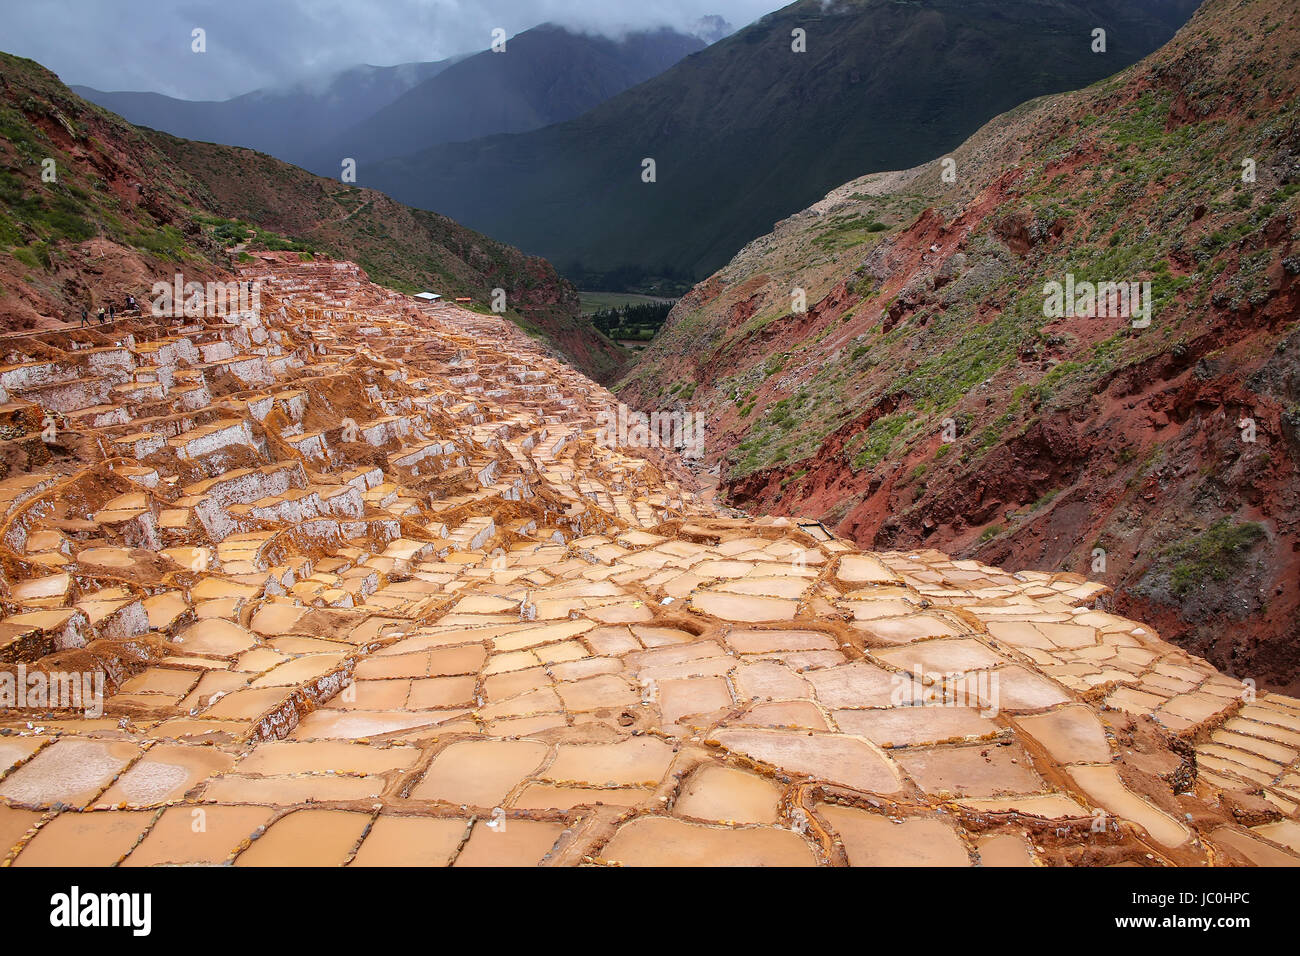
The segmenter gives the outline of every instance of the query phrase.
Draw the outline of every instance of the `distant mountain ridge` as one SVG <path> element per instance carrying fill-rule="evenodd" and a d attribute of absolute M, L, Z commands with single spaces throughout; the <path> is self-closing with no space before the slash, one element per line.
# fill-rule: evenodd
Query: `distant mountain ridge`
<path fill-rule="evenodd" d="M 616 40 L 544 23 L 508 39 L 503 53 L 488 50 L 432 62 L 383 67 L 357 66 L 316 83 L 300 82 L 284 90 L 257 90 L 225 101 L 189 101 L 148 92 L 107 92 L 80 86 L 72 88 L 80 95 L 140 125 L 188 139 L 256 149 L 323 175 L 338 176 L 344 157 L 363 161 L 415 152 L 440 143 L 536 129 L 577 116 L 613 96 L 664 71 L 684 57 L 705 47 L 705 40 L 667 28 L 634 32 Z M 726 25 L 710 22 L 704 26 L 715 32 Z"/>
<path fill-rule="evenodd" d="M 983 122 L 1032 96 L 1077 88 L 1120 70 L 1167 41 L 1198 5 L 1195 0 L 928 0 L 906 4 L 883 0 L 848 0 L 825 6 L 818 0 L 798 0 L 570 121 L 526 133 L 442 145 L 363 167 L 359 180 L 414 206 L 438 210 L 555 262 L 561 270 L 589 288 L 614 288 L 648 274 L 695 280 L 721 266 L 741 246 L 839 183 L 872 170 L 906 167 L 957 145 Z M 1107 53 L 1093 53 L 1093 30 L 1107 30 Z M 643 160 L 655 160 L 655 183 L 642 182 Z M 795 30 L 803 31 L 806 53 L 792 51 Z"/>
<path fill-rule="evenodd" d="M 525 132 L 574 118 L 627 89 L 662 73 L 686 56 L 705 47 L 704 40 L 666 28 L 631 33 L 618 40 L 575 32 L 545 23 L 509 39 L 502 53 L 487 50 L 469 57 L 411 87 L 386 106 L 332 139 L 315 163 L 321 170 L 337 168 L 340 156 L 353 156 L 360 161 L 403 155 L 445 142 L 469 140 L 501 133 Z"/>
<path fill-rule="evenodd" d="M 300 165 L 313 159 L 313 148 L 329 135 L 321 132 L 358 122 L 399 97 L 405 90 L 434 77 L 458 61 L 457 57 L 439 61 L 408 63 L 389 67 L 357 66 L 316 82 L 300 82 L 281 90 L 257 90 L 223 101 L 188 101 L 150 92 L 106 92 L 82 86 L 69 87 L 77 94 L 126 118 L 131 123 L 190 139 L 255 149 Z"/>

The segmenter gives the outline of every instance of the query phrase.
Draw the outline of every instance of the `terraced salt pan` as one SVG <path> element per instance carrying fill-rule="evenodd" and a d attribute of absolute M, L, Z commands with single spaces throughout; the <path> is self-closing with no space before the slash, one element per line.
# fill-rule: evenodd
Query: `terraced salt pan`
<path fill-rule="evenodd" d="M 873 651 L 873 657 L 897 668 L 919 674 L 944 674 L 958 672 L 966 673 L 990 668 L 1005 663 L 1005 659 L 993 652 L 977 641 L 970 639 L 952 640 L 930 640 L 904 647 Z"/>
<path fill-rule="evenodd" d="M 930 818 L 908 819 L 898 823 L 882 815 L 852 808 L 827 805 L 818 808 L 817 813 L 824 817 L 841 839 L 850 865 L 860 866 L 971 866 L 967 850 L 952 828 L 943 822 Z"/>
<path fill-rule="evenodd" d="M 840 580 L 855 584 L 867 583 L 874 584 L 884 584 L 893 583 L 898 580 L 897 576 L 878 559 L 868 555 L 847 555 L 840 560 L 836 573 Z"/>
<path fill-rule="evenodd" d="M 727 749 L 792 773 L 804 774 L 863 791 L 886 794 L 898 791 L 902 786 L 898 771 L 882 752 L 866 742 L 847 737 L 771 730 L 728 728 L 717 732 L 716 738 Z"/>
<path fill-rule="evenodd" d="M 148 826 L 152 816 L 148 811 L 123 811 L 61 814 L 41 828 L 11 865 L 20 867 L 79 866 L 114 866 L 135 844 Z"/>
<path fill-rule="evenodd" d="M 780 728 L 804 728 L 821 731 L 830 730 L 819 709 L 810 701 L 776 701 L 757 704 L 748 708 L 736 723 L 761 727 Z"/>
<path fill-rule="evenodd" d="M 314 775 L 244 777 L 239 775 L 225 775 L 209 781 L 203 788 L 202 795 L 205 800 L 230 804 L 247 803 L 268 806 L 294 806 L 307 803 L 369 801 L 375 801 L 385 789 L 386 781 L 378 776 L 338 776 Z"/>
<path fill-rule="evenodd" d="M 629 866 L 809 866 L 817 864 L 809 845 L 789 830 L 771 827 L 751 827 L 723 829 L 662 817 L 643 817 L 623 825 L 600 854 L 606 859 Z"/>
<path fill-rule="evenodd" d="M 998 723 L 971 707 L 898 707 L 886 709 L 851 710 L 835 710 L 832 715 L 837 726 L 845 733 L 862 736 L 882 747 L 899 747 L 938 743 L 967 738 L 982 738 L 998 734 L 1002 729 Z"/>
<path fill-rule="evenodd" d="M 421 781 L 413 789 L 410 794 L 413 799 L 441 801 L 490 809 L 499 805 L 523 779 L 537 771 L 550 750 L 545 744 L 529 740 L 511 741 L 476 740 L 455 743 L 440 752 Z"/>
<path fill-rule="evenodd" d="M 1028 755 L 1018 744 L 1011 741 L 1002 741 L 997 743 L 910 749 L 899 753 L 895 758 L 909 776 L 924 790 L 929 793 L 979 797 L 997 794 L 1035 792 L 1043 789 L 1044 783 L 1033 770 Z"/>
<path fill-rule="evenodd" d="M 329 809 L 300 809 L 279 819 L 258 839 L 235 859 L 234 866 L 336 866 L 346 862 L 358 844 L 370 820 L 369 814 Z"/>
<path fill-rule="evenodd" d="M 1036 716 L 1024 716 L 1017 719 L 1017 725 L 1041 743 L 1054 759 L 1063 764 L 1086 763 L 1101 763 L 1110 761 L 1112 752 L 1100 722 L 1090 709 L 1081 705 L 1071 705 L 1052 712 Z"/>
<path fill-rule="evenodd" d="M 305 716 L 288 737 L 298 741 L 323 740 L 356 740 L 391 736 L 421 728 L 434 728 L 460 717 L 467 712 L 462 709 L 453 708 L 449 710 L 416 712 L 396 711 L 342 712 L 319 710 Z"/>
<path fill-rule="evenodd" d="M 581 783 L 598 786 L 655 785 L 666 773 L 672 760 L 673 748 L 667 742 L 645 735 L 626 739 L 614 744 L 559 745 L 554 759 L 540 776 L 551 781 L 567 783 Z"/>
<path fill-rule="evenodd" d="M 1174 818 L 1124 787 L 1115 768 L 1108 766 L 1081 766 L 1072 768 L 1069 773 L 1090 799 L 1118 816 L 1132 821 L 1140 825 L 1158 842 L 1166 846 L 1178 846 L 1187 840 L 1190 835 L 1185 827 Z"/>
<path fill-rule="evenodd" d="M 257 643 L 257 637 L 235 623 L 226 620 L 212 619 L 195 624 L 178 634 L 178 643 L 182 644 L 187 653 L 196 654 L 208 654 L 216 656 L 230 656 L 254 647 Z"/>
<path fill-rule="evenodd" d="M 25 806 L 48 806 L 55 803 L 76 807 L 84 807 L 120 773 L 140 752 L 133 743 L 69 738 L 58 740 L 38 753 L 32 759 L 9 774 L 0 784 L 0 797 Z"/>
<path fill-rule="evenodd" d="M 778 822 L 778 807 L 782 793 L 781 789 L 766 778 L 740 770 L 709 764 L 698 768 L 685 783 L 674 807 L 674 813 L 678 816 L 706 821 L 735 823 L 774 824 Z"/>
<path fill-rule="evenodd" d="M 819 650 L 835 650 L 839 645 L 832 636 L 816 631 L 776 630 L 751 630 L 733 629 L 726 634 L 726 642 L 739 653 L 750 654 L 778 651 Z"/>
<path fill-rule="evenodd" d="M 350 865 L 362 867 L 415 866 L 448 866 L 466 837 L 469 822 L 459 819 L 445 819 L 381 814 L 376 820 Z"/>
<path fill-rule="evenodd" d="M 271 821 L 273 810 L 259 806 L 227 806 L 215 805 L 196 808 L 177 806 L 168 808 L 121 864 L 127 867 L 174 865 L 218 864 L 226 861 L 238 847 Z"/>
<path fill-rule="evenodd" d="M 873 642 L 884 644 L 902 644 L 931 638 L 957 636 L 963 633 L 955 624 L 934 614 L 922 613 L 899 618 L 881 618 L 858 622 L 857 627 Z"/>
<path fill-rule="evenodd" d="M 507 820 L 504 826 L 490 827 L 484 822 L 476 823 L 467 842 L 453 865 L 459 867 L 518 867 L 539 865 L 551 851 L 564 829 L 563 824 L 525 820 Z"/>
<path fill-rule="evenodd" d="M 691 597 L 691 607 L 701 613 L 726 621 L 747 622 L 786 621 L 794 619 L 798 606 L 798 602 L 779 598 L 740 595 L 719 591 L 696 591 Z"/>
<path fill-rule="evenodd" d="M 397 746 L 382 748 L 335 741 L 307 742 L 269 741 L 239 760 L 238 773 L 268 775 L 319 772 L 326 771 L 354 774 L 381 774 L 393 771 L 410 769 L 419 758 L 419 751 L 415 747 Z"/>
<path fill-rule="evenodd" d="M 153 747 L 124 773 L 115 782 L 96 802 L 98 806 L 156 806 L 182 797 L 197 784 L 213 775 L 227 770 L 234 762 L 233 756 L 209 748 L 162 744 Z"/>
<path fill-rule="evenodd" d="M 1088 606 L 1105 590 L 1069 574 L 1006 572 L 932 552 L 866 555 L 813 521 L 721 518 L 676 465 L 596 443 L 593 413 L 609 394 L 542 353 L 511 324 L 446 306 L 418 308 L 363 281 L 346 263 L 258 263 L 278 301 L 262 319 L 192 330 L 212 354 L 260 349 L 246 373 L 295 380 L 234 393 L 213 410 L 199 351 L 170 344 L 166 363 L 152 342 L 118 350 L 152 384 L 167 364 L 180 424 L 132 423 L 133 404 L 71 416 L 70 427 L 150 459 L 107 492 L 90 479 L 27 512 L 27 552 L 35 573 L 11 583 L 4 651 L 11 659 L 94 640 L 132 649 L 102 717 L 1 715 L 0 795 L 28 794 L 32 808 L 0 804 L 0 852 L 29 864 L 76 838 L 89 862 L 166 863 L 545 864 L 607 859 L 631 863 L 923 863 L 1013 865 L 1089 862 L 1095 807 L 1107 811 L 1106 859 L 1180 864 L 1292 862 L 1300 787 L 1300 702 L 1267 693 L 1242 707 L 1242 686 L 1138 624 Z M 363 422 L 365 448 L 384 447 L 383 465 L 355 467 L 336 414 Z M 36 496 L 65 478 L 26 474 L 0 482 L 0 502 Z M 935 676 L 978 671 L 989 700 L 962 700 Z M 1199 724 L 1195 783 L 1163 734 L 1191 735 Z M 1175 799 L 1197 810 L 1186 826 L 1173 810 L 1173 786 L 1195 788 Z M 188 460 L 180 469 L 165 441 L 180 434 Z M 1226 807 L 1252 807 L 1248 829 Z M 203 835 L 189 830 L 197 812 L 208 816 Z M 285 444 L 308 454 L 278 461 Z M 58 502 L 86 501 L 85 516 Z M 65 745 L 93 748 L 69 760 Z"/>

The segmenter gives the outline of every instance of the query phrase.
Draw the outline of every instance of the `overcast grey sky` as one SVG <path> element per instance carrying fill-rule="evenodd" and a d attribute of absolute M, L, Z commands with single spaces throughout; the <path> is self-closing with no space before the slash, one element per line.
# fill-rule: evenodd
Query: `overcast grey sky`
<path fill-rule="evenodd" d="M 82 84 L 105 90 L 147 90 L 190 99 L 219 99 L 362 63 L 377 65 L 432 60 L 489 47 L 492 29 L 500 27 L 510 36 L 547 21 L 613 34 L 624 30 L 662 25 L 687 29 L 705 15 L 718 13 L 738 29 L 789 0 L 353 0 L 39 0 L 5 4 L 0 49 L 37 60 L 71 84 Z M 206 31 L 206 54 L 191 52 L 191 35 L 196 26 Z"/>

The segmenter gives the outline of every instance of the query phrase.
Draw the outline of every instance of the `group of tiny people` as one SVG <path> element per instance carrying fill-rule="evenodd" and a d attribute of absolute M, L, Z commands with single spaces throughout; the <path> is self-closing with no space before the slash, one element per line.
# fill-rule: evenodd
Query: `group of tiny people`
<path fill-rule="evenodd" d="M 100 324 L 110 323 L 116 320 L 118 312 L 111 300 L 107 306 L 100 305 L 94 318 Z M 133 294 L 126 294 L 124 302 L 124 308 L 121 310 L 122 314 L 133 313 L 138 314 L 140 309 Z M 81 310 L 81 327 L 88 327 L 92 325 L 92 319 L 88 307 L 83 306 Z"/>

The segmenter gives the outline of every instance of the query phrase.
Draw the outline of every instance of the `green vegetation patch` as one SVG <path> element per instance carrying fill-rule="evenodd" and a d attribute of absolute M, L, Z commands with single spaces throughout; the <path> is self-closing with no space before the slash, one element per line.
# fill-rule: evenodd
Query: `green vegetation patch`
<path fill-rule="evenodd" d="M 1171 588 L 1176 597 L 1184 597 L 1196 587 L 1209 581 L 1221 582 L 1229 579 L 1241 566 L 1247 552 L 1266 535 L 1262 525 L 1254 522 L 1235 523 L 1230 516 L 1225 516 L 1196 537 L 1168 548 L 1162 555 L 1162 563 L 1173 564 L 1170 573 Z"/>
<path fill-rule="evenodd" d="M 590 320 L 598 331 L 616 341 L 650 341 L 658 332 L 675 304 L 675 300 L 653 300 L 641 296 L 647 301 L 635 302 L 603 308 L 591 314 Z"/>
<path fill-rule="evenodd" d="M 886 458 L 900 434 L 916 419 L 913 412 L 898 412 L 878 419 L 865 431 L 855 436 L 846 447 L 846 454 L 851 454 L 851 464 L 855 471 L 876 467 Z"/>
<path fill-rule="evenodd" d="M 166 225 L 154 230 L 139 230 L 130 234 L 129 240 L 134 247 L 147 251 L 161 259 L 172 261 L 181 261 L 186 257 L 185 252 L 186 245 L 184 235 L 174 226 Z"/>

